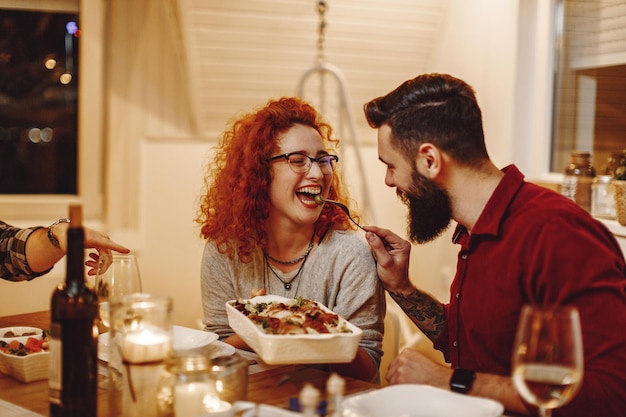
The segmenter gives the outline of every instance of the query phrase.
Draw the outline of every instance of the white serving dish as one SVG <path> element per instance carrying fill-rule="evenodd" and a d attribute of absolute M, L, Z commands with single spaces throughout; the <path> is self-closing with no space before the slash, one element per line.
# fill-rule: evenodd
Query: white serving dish
<path fill-rule="evenodd" d="M 343 363 L 352 361 L 356 354 L 362 334 L 362 330 L 349 322 L 342 319 L 353 333 L 311 334 L 281 335 L 266 334 L 252 321 L 232 305 L 238 300 L 230 300 L 226 304 L 229 325 L 260 357 L 266 364 L 302 364 L 325 363 Z M 291 299 L 275 295 L 265 295 L 246 300 L 239 300 L 243 302 L 248 301 L 252 303 L 273 302 L 284 302 Z M 321 304 L 320 307 L 329 312 L 333 312 Z"/>
<path fill-rule="evenodd" d="M 342 402 L 343 412 L 343 417 L 478 417 L 497 417 L 502 415 L 504 409 L 501 403 L 488 399 L 475 397 L 456 393 L 426 385 L 412 384 L 400 384 L 386 387 L 348 398 Z"/>
<path fill-rule="evenodd" d="M 25 344 L 29 337 L 33 337 L 40 340 L 43 336 L 43 330 L 39 328 L 35 327 L 23 326 L 14 326 L 10 327 L 0 328 L 0 341 L 5 341 L 3 342 L 9 343 L 14 340 L 18 340 L 20 343 Z M 15 334 L 20 336 L 8 337 L 3 336 L 10 331 Z M 31 333 L 33 332 L 36 334 L 32 335 L 21 336 L 22 334 L 27 333 Z"/>
<path fill-rule="evenodd" d="M 13 377 L 17 380 L 26 383 L 46 379 L 48 378 L 49 352 L 42 352 L 32 353 L 25 356 L 19 356 L 0 352 L 0 372 Z"/>

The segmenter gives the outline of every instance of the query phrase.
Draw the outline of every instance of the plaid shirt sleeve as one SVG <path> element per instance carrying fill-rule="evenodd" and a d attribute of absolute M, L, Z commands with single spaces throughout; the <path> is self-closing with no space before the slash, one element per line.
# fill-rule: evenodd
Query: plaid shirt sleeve
<path fill-rule="evenodd" d="M 40 227 L 29 228 L 23 229 L 11 226 L 1 221 L 0 222 L 0 278 L 11 281 L 17 281 L 30 280 L 46 273 L 47 271 L 36 273 L 32 271 L 26 259 L 25 249 L 26 241 L 32 232 L 40 228 Z"/>

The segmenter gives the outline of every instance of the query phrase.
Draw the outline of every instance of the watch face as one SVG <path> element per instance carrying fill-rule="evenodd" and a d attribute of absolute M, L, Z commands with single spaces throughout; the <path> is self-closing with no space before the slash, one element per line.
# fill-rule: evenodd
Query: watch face
<path fill-rule="evenodd" d="M 452 377 L 450 381 L 450 386 L 451 390 L 456 392 L 465 393 L 471 389 L 473 382 L 475 378 L 475 372 L 471 370 L 460 368 L 454 370 Z"/>

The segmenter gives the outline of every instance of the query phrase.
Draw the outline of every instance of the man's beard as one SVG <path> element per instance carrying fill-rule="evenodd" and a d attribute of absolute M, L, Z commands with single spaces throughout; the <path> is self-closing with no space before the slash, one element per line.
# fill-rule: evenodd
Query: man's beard
<path fill-rule="evenodd" d="M 409 240 L 413 243 L 425 243 L 433 240 L 442 234 L 449 227 L 451 220 L 451 206 L 449 197 L 446 191 L 440 187 L 433 181 L 413 170 L 411 187 L 407 193 L 397 190 L 396 192 L 401 201 L 408 206 L 409 210 L 407 218 L 408 222 L 407 229 Z"/>

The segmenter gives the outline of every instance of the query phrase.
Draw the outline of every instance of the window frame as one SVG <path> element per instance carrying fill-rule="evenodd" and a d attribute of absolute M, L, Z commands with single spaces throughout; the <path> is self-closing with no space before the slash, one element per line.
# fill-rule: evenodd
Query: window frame
<path fill-rule="evenodd" d="M 569 162 L 571 150 L 581 149 L 592 153 L 592 162 L 598 175 L 603 172 L 611 152 L 621 151 L 619 135 L 621 128 L 616 120 L 623 120 L 612 111 L 607 118 L 607 96 L 623 92 L 624 78 L 620 75 L 621 81 L 608 81 L 619 73 L 626 64 L 626 40 L 621 33 L 619 24 L 626 20 L 623 4 L 608 1 L 591 4 L 581 0 L 553 0 L 555 9 L 554 72 L 555 82 L 552 109 L 552 124 L 550 142 L 550 170 L 561 172 Z M 615 98 L 611 97 L 612 105 L 621 109 Z M 611 82 L 614 90 L 607 89 L 606 84 Z M 583 16 L 586 21 L 582 25 L 580 20 Z M 619 103 L 623 102 L 623 95 L 619 95 L 620 99 Z M 580 7 L 591 7 L 591 10 L 585 9 Z M 596 123 L 601 128 L 599 133 Z M 590 11 L 597 14 L 589 15 Z M 594 23 L 591 28 L 589 22 Z M 581 44 L 583 37 L 585 43 Z"/>
<path fill-rule="evenodd" d="M 103 216 L 103 183 L 104 103 L 103 48 L 102 43 L 105 27 L 105 10 L 103 0 L 22 0 L 18 2 L 8 0 L 0 0 L 0 8 L 11 9 L 79 13 L 80 17 L 81 35 L 79 54 L 81 77 L 78 95 L 78 162 L 77 187 L 78 191 L 76 195 L 59 195 L 55 194 L 33 195 L 0 194 L 0 211 L 2 220 L 8 221 L 25 219 L 44 222 L 50 219 L 66 215 L 68 205 L 72 203 L 82 203 L 85 219 L 100 220 Z"/>

